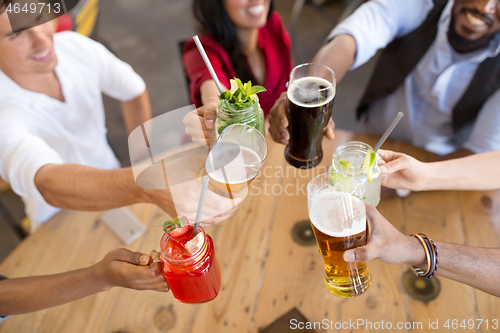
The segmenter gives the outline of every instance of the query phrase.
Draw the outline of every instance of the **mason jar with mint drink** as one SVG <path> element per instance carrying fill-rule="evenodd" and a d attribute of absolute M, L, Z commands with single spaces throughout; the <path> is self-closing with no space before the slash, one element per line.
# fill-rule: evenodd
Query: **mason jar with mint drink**
<path fill-rule="evenodd" d="M 233 91 L 226 91 L 219 96 L 218 107 L 218 112 L 215 129 L 216 127 L 217 139 L 227 126 L 234 124 L 244 124 L 255 128 L 265 137 L 264 114 L 256 94 L 265 91 L 266 89 L 260 86 L 252 86 L 250 81 L 244 84 L 239 79 L 235 78 L 234 80 L 230 80 Z"/>
<path fill-rule="evenodd" d="M 344 175 L 358 178 L 364 188 L 364 203 L 377 206 L 380 200 L 381 184 L 381 171 L 377 162 L 377 156 L 372 147 L 365 143 L 356 141 L 352 141 L 340 145 L 336 150 L 333 157 L 332 165 L 334 170 Z"/>
<path fill-rule="evenodd" d="M 217 137 L 219 137 L 225 128 L 233 124 L 242 124 L 247 125 L 253 127 L 258 130 L 261 134 L 265 136 L 264 119 L 264 113 L 258 101 L 258 97 L 253 95 L 254 104 L 247 108 L 242 110 L 235 110 L 226 108 L 222 106 L 218 106 L 218 114 L 216 124 Z"/>

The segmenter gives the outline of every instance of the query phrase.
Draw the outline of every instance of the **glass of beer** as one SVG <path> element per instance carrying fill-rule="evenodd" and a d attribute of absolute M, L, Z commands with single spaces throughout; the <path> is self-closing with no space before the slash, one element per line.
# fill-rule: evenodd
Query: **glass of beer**
<path fill-rule="evenodd" d="M 226 197 L 233 198 L 247 188 L 257 175 L 268 154 L 268 146 L 265 137 L 254 127 L 243 124 L 234 124 L 225 128 L 214 146 L 209 153 L 205 166 L 205 170 L 210 178 L 209 186 L 213 192 Z"/>
<path fill-rule="evenodd" d="M 326 66 L 318 64 L 307 63 L 294 67 L 291 72 L 287 94 L 288 103 L 287 107 L 288 129 L 290 137 L 288 146 L 285 151 L 285 157 L 288 163 L 297 168 L 311 168 L 317 165 L 321 162 L 323 155 L 322 147 L 321 146 L 325 127 L 326 127 L 330 118 L 336 91 L 336 80 L 334 72 Z"/>
<path fill-rule="evenodd" d="M 355 178 L 333 172 L 320 175 L 312 179 L 307 186 L 309 216 L 316 239 L 325 264 L 325 286 L 332 294 L 342 297 L 355 297 L 365 292 L 371 283 L 371 276 L 365 262 L 345 262 L 342 255 L 346 250 L 365 245 L 367 240 L 366 227 L 366 213 L 363 201 L 363 188 L 361 183 Z"/>

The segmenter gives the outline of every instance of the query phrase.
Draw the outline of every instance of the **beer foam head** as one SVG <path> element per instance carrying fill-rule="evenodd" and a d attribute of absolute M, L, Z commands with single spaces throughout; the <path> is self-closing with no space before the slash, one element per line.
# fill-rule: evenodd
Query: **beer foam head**
<path fill-rule="evenodd" d="M 366 230 L 366 213 L 364 203 L 359 199 L 349 194 L 336 191 L 327 188 L 317 193 L 310 199 L 309 208 L 309 216 L 311 221 L 316 228 L 325 234 L 334 237 L 344 237 L 357 234 Z"/>
<path fill-rule="evenodd" d="M 320 77 L 314 77 L 305 77 L 294 80 L 287 91 L 287 95 L 288 99 L 298 106 L 309 108 L 317 107 L 329 103 L 335 96 L 335 86 L 332 86 L 332 83 Z"/>

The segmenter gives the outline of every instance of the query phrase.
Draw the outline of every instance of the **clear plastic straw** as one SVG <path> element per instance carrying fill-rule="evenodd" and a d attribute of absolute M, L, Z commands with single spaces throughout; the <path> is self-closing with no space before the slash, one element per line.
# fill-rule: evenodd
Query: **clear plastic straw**
<path fill-rule="evenodd" d="M 380 139 L 375 146 L 374 149 L 375 152 L 379 149 L 386 140 L 400 120 L 403 116 L 404 115 L 403 112 L 399 112 L 388 128 L 384 133 Z"/>
<path fill-rule="evenodd" d="M 195 219 L 195 223 L 193 231 L 193 235 L 197 235 L 199 227 L 203 209 L 206 193 L 209 181 L 209 177 L 204 175 L 203 180 L 202 187 L 201 191 L 200 198 L 197 210 L 196 218 Z"/>
<path fill-rule="evenodd" d="M 221 85 L 219 80 L 216 74 L 200 41 L 197 35 L 196 34 L 193 38 L 194 41 L 205 63 L 221 95 L 224 92 Z"/>

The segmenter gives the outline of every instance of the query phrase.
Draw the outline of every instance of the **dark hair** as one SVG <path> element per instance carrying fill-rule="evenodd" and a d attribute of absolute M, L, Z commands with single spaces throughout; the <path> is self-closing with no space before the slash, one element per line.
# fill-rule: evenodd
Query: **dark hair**
<path fill-rule="evenodd" d="M 200 26 L 201 33 L 208 33 L 225 49 L 229 56 L 232 65 L 238 77 L 244 82 L 251 80 L 255 82 L 253 75 L 242 54 L 241 45 L 236 32 L 236 27 L 229 17 L 223 5 L 223 0 L 193 0 L 193 10 L 194 16 Z M 274 8 L 273 0 L 271 0 L 268 17 L 270 16 Z"/>

